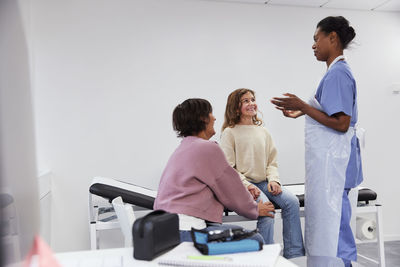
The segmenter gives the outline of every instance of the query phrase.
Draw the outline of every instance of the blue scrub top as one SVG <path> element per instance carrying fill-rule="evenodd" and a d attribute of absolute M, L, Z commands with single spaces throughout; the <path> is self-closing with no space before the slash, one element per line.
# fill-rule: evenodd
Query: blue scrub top
<path fill-rule="evenodd" d="M 351 70 L 346 61 L 340 60 L 331 66 L 321 81 L 319 85 L 315 96 L 325 113 L 330 116 L 336 113 L 342 112 L 351 117 L 350 125 L 354 127 L 358 119 L 357 96 L 356 83 L 351 71 Z M 354 135 L 351 141 L 351 153 L 349 163 L 346 172 L 346 177 L 345 188 L 353 188 L 359 185 L 363 181 L 363 177 L 360 152 L 360 147 L 358 138 Z"/>

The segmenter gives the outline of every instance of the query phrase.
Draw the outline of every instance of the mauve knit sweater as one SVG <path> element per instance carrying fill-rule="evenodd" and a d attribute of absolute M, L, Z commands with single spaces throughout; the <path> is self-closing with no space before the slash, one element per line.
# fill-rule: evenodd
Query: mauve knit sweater
<path fill-rule="evenodd" d="M 217 143 L 199 138 L 194 136 L 184 137 L 181 143 L 171 156 L 163 173 L 160 182 L 156 199 L 154 205 L 154 209 L 161 209 L 168 212 L 184 214 L 197 217 L 212 222 L 222 222 L 223 209 L 226 207 L 240 215 L 244 216 L 251 219 L 256 219 L 258 215 L 257 205 L 245 187 L 244 187 L 238 174 L 228 163 L 224 154 Z"/>

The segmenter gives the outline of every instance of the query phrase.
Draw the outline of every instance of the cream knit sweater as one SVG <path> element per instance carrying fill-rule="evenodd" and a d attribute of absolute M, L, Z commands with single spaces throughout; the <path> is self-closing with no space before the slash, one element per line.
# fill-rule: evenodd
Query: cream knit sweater
<path fill-rule="evenodd" d="M 257 183 L 264 181 L 275 181 L 280 183 L 277 162 L 277 151 L 269 133 L 263 126 L 251 125 L 236 125 L 232 128 L 228 127 L 224 129 L 221 135 L 220 145 L 225 154 L 228 162 L 239 174 L 243 183 L 246 187 L 250 185 L 249 181 Z"/>

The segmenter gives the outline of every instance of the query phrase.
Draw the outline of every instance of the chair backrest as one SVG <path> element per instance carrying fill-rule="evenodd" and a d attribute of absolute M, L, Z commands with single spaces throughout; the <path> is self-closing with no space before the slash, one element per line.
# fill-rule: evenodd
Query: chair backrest
<path fill-rule="evenodd" d="M 119 221 L 122 232 L 124 236 L 125 243 L 125 247 L 128 247 L 133 246 L 132 233 L 132 227 L 135 220 L 135 217 L 132 206 L 124 203 L 121 197 L 117 197 L 113 199 L 112 204 Z"/>

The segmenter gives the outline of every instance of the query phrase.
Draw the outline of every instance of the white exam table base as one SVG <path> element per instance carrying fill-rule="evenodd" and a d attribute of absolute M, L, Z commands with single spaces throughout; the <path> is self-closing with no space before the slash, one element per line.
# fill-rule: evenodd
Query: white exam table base
<path fill-rule="evenodd" d="M 92 250 L 99 248 L 98 236 L 98 232 L 104 230 L 119 229 L 120 225 L 116 218 L 111 205 L 109 201 L 120 195 L 113 196 L 112 194 L 106 194 L 106 198 L 99 196 L 94 193 L 91 192 L 93 188 L 97 188 L 102 185 L 119 189 L 125 192 L 131 192 L 138 195 L 142 195 L 145 197 L 138 203 L 146 203 L 146 207 L 150 207 L 149 199 L 156 197 L 157 191 L 145 188 L 116 180 L 114 179 L 102 177 L 94 177 L 89 190 L 89 217 L 90 245 Z M 149 209 L 134 205 L 132 205 L 135 212 L 136 218 L 138 218 L 143 216 L 150 211 Z M 107 211 L 111 212 L 108 217 L 100 218 L 100 215 L 104 215 L 108 213 Z M 108 201 L 104 200 L 108 197 Z"/>
<path fill-rule="evenodd" d="M 376 243 L 377 241 L 378 249 L 378 256 L 379 262 L 376 261 L 372 259 L 361 256 L 363 255 L 358 255 L 377 264 L 381 267 L 385 267 L 386 266 L 385 259 L 384 240 L 383 235 L 383 227 L 382 210 L 382 206 L 378 204 L 374 205 L 361 206 L 357 207 L 357 214 L 361 214 L 374 213 L 375 215 L 376 222 L 377 238 Z"/>

